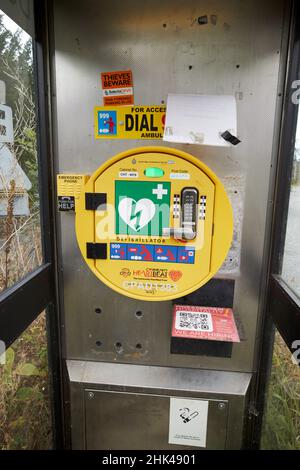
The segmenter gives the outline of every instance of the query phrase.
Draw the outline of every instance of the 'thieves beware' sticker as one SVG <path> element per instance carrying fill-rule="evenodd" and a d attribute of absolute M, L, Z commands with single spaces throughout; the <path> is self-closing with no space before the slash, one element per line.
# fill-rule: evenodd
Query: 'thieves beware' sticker
<path fill-rule="evenodd" d="M 209 402 L 205 400 L 188 399 L 178 398 L 170 398 L 169 432 L 169 436 L 168 443 L 173 444 L 200 447 L 206 447 L 206 443 L 207 427 Z"/>
<path fill-rule="evenodd" d="M 103 94 L 103 105 L 108 106 L 129 105 L 134 103 L 133 88 L 133 83 L 132 72 L 129 70 L 125 71 L 107 72 L 101 73 L 101 78 Z"/>
<path fill-rule="evenodd" d="M 145 106 L 96 107 L 94 112 L 95 128 L 95 139 L 109 139 L 113 138 L 122 139 L 162 139 L 164 130 L 166 106 L 162 105 L 151 105 Z"/>

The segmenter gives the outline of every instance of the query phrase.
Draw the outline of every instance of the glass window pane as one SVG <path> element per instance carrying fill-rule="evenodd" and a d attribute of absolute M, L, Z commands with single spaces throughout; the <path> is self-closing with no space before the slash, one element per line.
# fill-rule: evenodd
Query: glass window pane
<path fill-rule="evenodd" d="M 51 421 L 50 395 L 49 390 L 46 327 L 46 314 L 42 313 L 6 352 L 6 355 L 1 357 L 0 371 L 0 450 L 43 450 L 52 448 Z"/>
<path fill-rule="evenodd" d="M 33 40 L 29 35 L 0 10 L 0 292 L 9 287 L 40 265 L 42 261 L 39 200 L 38 169 L 36 130 L 37 122 L 37 114 L 35 102 L 35 90 L 33 70 Z"/>
<path fill-rule="evenodd" d="M 292 360 L 292 356 L 281 336 L 276 331 L 273 355 L 271 374 L 267 391 L 261 445 L 261 449 L 288 450 L 300 450 L 300 366 Z M 296 357 L 300 358 L 297 350 Z"/>
<path fill-rule="evenodd" d="M 282 277 L 292 290 L 300 297 L 300 245 L 299 241 L 300 235 L 300 119 L 298 119 L 296 134 L 294 157 L 293 168 L 292 183 L 290 191 L 290 197 L 288 214 L 286 235 L 283 260 L 282 273 L 281 272 Z"/>

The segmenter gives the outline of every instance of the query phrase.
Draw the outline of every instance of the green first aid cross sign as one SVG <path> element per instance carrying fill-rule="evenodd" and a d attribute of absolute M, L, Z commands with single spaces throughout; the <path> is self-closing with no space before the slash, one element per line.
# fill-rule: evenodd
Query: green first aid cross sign
<path fill-rule="evenodd" d="M 116 234 L 135 235 L 162 236 L 162 228 L 169 227 L 170 211 L 170 195 L 171 183 L 169 182 L 115 181 L 115 200 L 116 222 Z"/>

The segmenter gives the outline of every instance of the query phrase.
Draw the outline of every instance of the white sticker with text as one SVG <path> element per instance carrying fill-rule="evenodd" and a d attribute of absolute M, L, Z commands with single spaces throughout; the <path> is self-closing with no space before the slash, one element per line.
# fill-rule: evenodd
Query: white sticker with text
<path fill-rule="evenodd" d="M 206 447 L 207 422 L 208 420 L 208 408 L 209 402 L 204 400 L 174 398 L 170 398 L 169 434 L 169 443 L 174 444 L 199 447 Z"/>

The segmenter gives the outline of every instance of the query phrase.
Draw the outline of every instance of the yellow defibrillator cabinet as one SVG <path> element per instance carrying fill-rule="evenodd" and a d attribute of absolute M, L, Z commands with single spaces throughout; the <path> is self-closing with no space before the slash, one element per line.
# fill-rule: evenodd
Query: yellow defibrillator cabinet
<path fill-rule="evenodd" d="M 76 202 L 76 234 L 81 253 L 89 267 L 100 280 L 116 291 L 129 297 L 152 301 L 169 300 L 188 294 L 207 282 L 218 270 L 225 259 L 231 243 L 233 228 L 233 220 L 230 202 L 220 181 L 214 173 L 198 159 L 182 151 L 164 147 L 142 147 L 123 152 L 103 164 L 85 183 Z"/>

